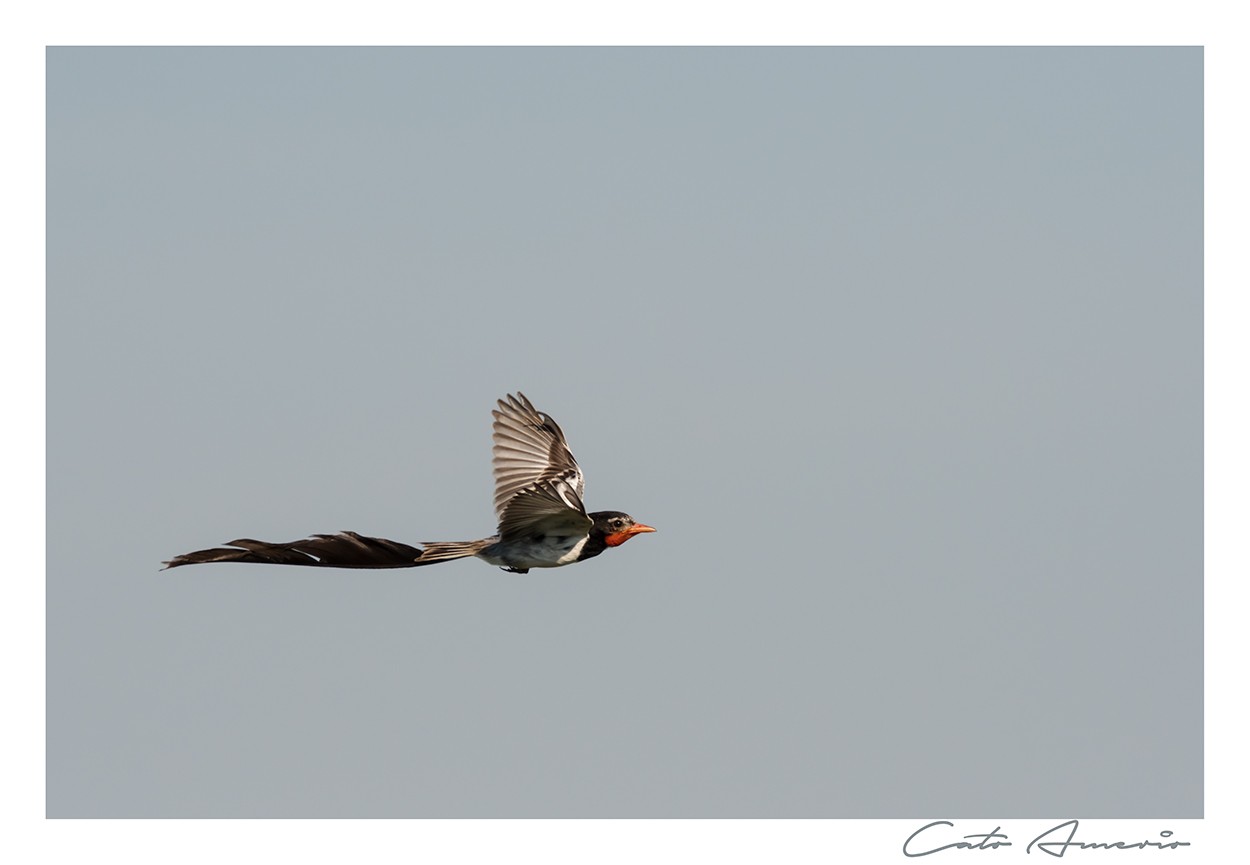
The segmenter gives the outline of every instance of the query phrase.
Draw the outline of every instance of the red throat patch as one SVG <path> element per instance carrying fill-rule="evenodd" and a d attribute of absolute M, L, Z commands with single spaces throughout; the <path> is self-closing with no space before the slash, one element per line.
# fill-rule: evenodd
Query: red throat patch
<path fill-rule="evenodd" d="M 619 546 L 635 535 L 641 533 L 656 532 L 655 528 L 642 524 L 636 524 L 620 532 L 613 533 L 605 535 L 605 544 L 610 547 Z"/>

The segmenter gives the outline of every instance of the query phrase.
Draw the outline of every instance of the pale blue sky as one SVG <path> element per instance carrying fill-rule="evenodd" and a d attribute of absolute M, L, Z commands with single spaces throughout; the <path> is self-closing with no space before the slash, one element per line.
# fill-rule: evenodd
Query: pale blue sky
<path fill-rule="evenodd" d="M 510 816 L 897 817 L 938 812 L 1142 817 L 1202 814 L 1202 52 L 1196 49 L 382 50 L 52 50 L 48 68 L 48 803 L 51 816 Z M 213 565 L 158 574 L 161 558 L 243 535 L 278 540 L 345 528 L 411 542 L 490 533 L 489 408 L 517 387 L 560 421 L 587 475 L 588 506 L 624 509 L 661 531 L 579 566 L 518 578 L 471 561 L 387 574 Z"/>

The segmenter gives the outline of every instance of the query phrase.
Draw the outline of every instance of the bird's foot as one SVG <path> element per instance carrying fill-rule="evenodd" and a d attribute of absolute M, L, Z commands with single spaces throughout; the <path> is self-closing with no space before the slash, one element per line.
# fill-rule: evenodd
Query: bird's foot
<path fill-rule="evenodd" d="M 525 574 L 529 572 L 529 568 L 522 568 L 503 567 L 501 570 L 512 573 Z"/>

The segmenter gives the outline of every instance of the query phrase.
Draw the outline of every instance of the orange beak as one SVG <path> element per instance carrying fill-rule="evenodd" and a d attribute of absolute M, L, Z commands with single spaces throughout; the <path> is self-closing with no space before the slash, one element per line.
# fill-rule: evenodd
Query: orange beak
<path fill-rule="evenodd" d="M 605 536 L 605 542 L 607 546 L 612 547 L 619 546 L 636 534 L 643 533 L 656 532 L 655 528 L 642 524 L 635 524 L 622 531 Z"/>

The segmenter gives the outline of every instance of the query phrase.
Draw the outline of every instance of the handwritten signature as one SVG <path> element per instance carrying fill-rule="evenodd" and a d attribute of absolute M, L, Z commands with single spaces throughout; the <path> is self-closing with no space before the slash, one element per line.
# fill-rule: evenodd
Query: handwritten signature
<path fill-rule="evenodd" d="M 1075 840 L 1080 821 L 1073 819 L 1060 824 L 1035 837 L 1025 848 L 1025 853 L 1033 853 L 1034 849 L 1055 857 L 1063 857 L 1069 848 L 1082 849 L 1174 849 L 1185 846 L 1190 846 L 1190 842 L 1168 841 L 1174 833 L 1168 830 L 1159 832 L 1164 841 L 1155 840 L 1100 842 Z M 912 833 L 903 844 L 903 854 L 909 857 L 924 856 L 948 850 L 983 850 L 1014 846 L 999 825 L 992 832 L 963 835 L 962 840 L 945 843 L 949 835 L 937 827 L 954 827 L 953 822 L 941 820 L 929 823 Z"/>

